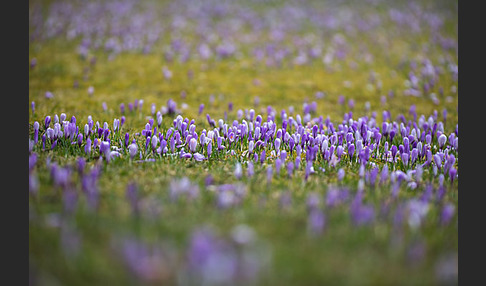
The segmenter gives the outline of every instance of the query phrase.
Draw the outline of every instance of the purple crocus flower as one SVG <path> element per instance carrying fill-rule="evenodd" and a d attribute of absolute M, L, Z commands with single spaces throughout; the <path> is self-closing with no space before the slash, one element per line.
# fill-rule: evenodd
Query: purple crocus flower
<path fill-rule="evenodd" d="M 290 162 L 288 162 L 287 167 L 287 173 L 289 178 L 292 177 L 293 172 L 294 168 L 294 163 Z"/>
<path fill-rule="evenodd" d="M 267 167 L 266 171 L 267 183 L 270 184 L 272 180 L 273 174 L 273 169 L 271 165 Z"/>
<path fill-rule="evenodd" d="M 219 136 L 217 139 L 218 150 L 221 150 L 225 148 L 225 146 L 222 146 L 222 141 L 223 137 Z"/>
<path fill-rule="evenodd" d="M 169 145 L 172 153 L 174 153 L 175 149 L 175 142 L 176 144 L 175 139 L 176 138 L 172 137 L 170 139 Z"/>
<path fill-rule="evenodd" d="M 83 174 L 86 163 L 86 159 L 82 157 L 79 157 L 77 161 L 77 169 L 79 174 Z"/>
<path fill-rule="evenodd" d="M 349 195 L 349 190 L 345 189 L 340 190 L 335 188 L 331 188 L 327 191 L 326 198 L 326 205 L 329 207 L 334 207 L 344 202 L 348 199 Z"/>
<path fill-rule="evenodd" d="M 212 141 L 210 141 L 207 146 L 207 150 L 208 158 L 209 158 L 212 152 Z"/>
<path fill-rule="evenodd" d="M 310 174 L 314 173 L 312 163 L 310 160 L 309 162 L 307 162 L 305 170 L 305 178 L 306 182 L 307 180 L 310 175 Z"/>
<path fill-rule="evenodd" d="M 31 195 L 35 197 L 37 195 L 39 188 L 39 181 L 37 175 L 34 173 L 29 173 L 29 192 Z"/>
<path fill-rule="evenodd" d="M 289 139 L 289 144 L 291 155 L 295 144 L 295 143 L 294 139 L 291 137 Z"/>
<path fill-rule="evenodd" d="M 152 149 L 155 153 L 156 150 L 158 145 L 158 139 L 156 135 L 153 135 L 151 139 L 151 143 Z"/>
<path fill-rule="evenodd" d="M 277 176 L 278 175 L 280 174 L 280 170 L 282 166 L 282 160 L 279 158 L 278 157 L 275 161 L 275 167 Z"/>
<path fill-rule="evenodd" d="M 433 158 L 436 165 L 439 169 L 440 170 L 442 166 L 442 159 L 439 154 L 435 153 L 437 154 L 434 154 Z"/>
<path fill-rule="evenodd" d="M 249 161 L 248 163 L 247 172 L 247 176 L 251 178 L 254 174 L 254 166 L 252 161 Z"/>
<path fill-rule="evenodd" d="M 339 106 L 340 105 L 344 105 L 345 101 L 345 97 L 342 95 L 340 95 L 338 99 Z"/>
<path fill-rule="evenodd" d="M 248 146 L 248 150 L 250 154 L 253 152 L 254 148 L 254 141 L 250 141 Z"/>
<path fill-rule="evenodd" d="M 234 173 L 235 177 L 239 180 L 241 179 L 242 175 L 242 168 L 241 163 L 237 162 Z"/>
<path fill-rule="evenodd" d="M 90 154 L 91 152 L 91 139 L 88 137 L 86 140 L 86 142 L 85 149 L 84 149 L 86 154 Z"/>
<path fill-rule="evenodd" d="M 449 203 L 448 202 L 442 209 L 440 217 L 440 221 L 441 225 L 445 225 L 449 224 L 454 215 L 455 211 L 455 207 L 453 204 Z"/>
<path fill-rule="evenodd" d="M 79 133 L 77 137 L 77 140 L 78 146 L 82 146 L 81 145 L 83 141 L 83 134 L 81 133 Z"/>
<path fill-rule="evenodd" d="M 195 138 L 191 138 L 189 142 L 189 148 L 192 153 L 196 152 L 197 147 L 197 143 L 198 144 L 196 139 Z"/>
<path fill-rule="evenodd" d="M 128 146 L 130 158 L 133 159 L 136 154 L 137 154 L 138 150 L 138 148 L 136 144 L 134 143 L 132 143 Z"/>
<path fill-rule="evenodd" d="M 30 67 L 32 70 L 35 66 L 36 68 L 37 63 L 37 59 L 36 58 L 32 58 L 30 63 Z"/>
<path fill-rule="evenodd" d="M 342 181 L 345 175 L 345 172 L 343 168 L 341 168 L 338 170 L 337 177 L 338 175 L 338 180 L 341 181 Z"/>
<path fill-rule="evenodd" d="M 317 235 L 322 234 L 323 230 L 324 232 L 326 218 L 323 212 L 317 209 L 313 209 L 309 214 L 308 219 L 308 230 L 311 235 Z"/>
<path fill-rule="evenodd" d="M 398 149 L 396 145 L 392 145 L 391 150 L 392 160 L 395 161 L 395 157 L 398 151 Z"/>
<path fill-rule="evenodd" d="M 53 93 L 49 91 L 46 91 L 45 96 L 46 98 L 50 99 L 54 97 Z"/>
<path fill-rule="evenodd" d="M 352 219 L 354 224 L 358 226 L 369 224 L 373 222 L 375 216 L 375 212 L 373 206 L 369 205 L 363 205 L 360 203 L 354 203 L 354 201 L 351 207 L 351 213 Z"/>
<path fill-rule="evenodd" d="M 39 123 L 36 121 L 35 121 L 33 126 L 34 128 L 34 144 L 37 144 L 38 140 L 39 130 Z"/>
<path fill-rule="evenodd" d="M 150 145 L 151 139 L 151 137 L 149 136 L 146 137 L 145 147 L 145 151 L 147 151 Z"/>
<path fill-rule="evenodd" d="M 282 139 L 276 138 L 274 143 L 276 152 L 277 152 L 278 155 L 280 151 L 281 140 Z"/>
<path fill-rule="evenodd" d="M 416 148 L 414 148 L 411 153 L 411 164 L 413 164 L 416 160 L 418 157 L 418 149 Z"/>
<path fill-rule="evenodd" d="M 51 122 L 51 118 L 50 116 L 46 116 L 45 118 L 44 125 L 45 129 L 49 128 L 49 126 Z"/>
<path fill-rule="evenodd" d="M 266 158 L 265 150 L 263 150 L 260 156 L 260 162 L 262 165 L 265 160 Z"/>
<path fill-rule="evenodd" d="M 350 144 L 348 148 L 348 153 L 350 158 L 352 159 L 354 154 L 355 148 L 354 144 Z"/>
<path fill-rule="evenodd" d="M 415 199 L 411 199 L 408 203 L 408 223 L 411 228 L 415 229 L 419 227 L 422 223 L 425 216 L 428 212 L 429 208 L 429 203 L 426 201 Z"/>
<path fill-rule="evenodd" d="M 343 153 L 344 150 L 342 146 L 340 145 L 339 145 L 336 150 L 336 154 L 339 160 L 340 158 L 341 160 L 341 157 Z"/>
<path fill-rule="evenodd" d="M 445 134 L 441 134 L 438 138 L 439 148 L 441 148 L 442 149 L 446 143 L 447 141 L 447 136 Z"/>
<path fill-rule="evenodd" d="M 106 160 L 109 161 L 110 157 L 110 142 L 106 141 L 102 141 L 100 147 L 100 153 L 104 155 Z"/>
<path fill-rule="evenodd" d="M 410 155 L 406 153 L 402 153 L 401 156 L 402 161 L 404 166 L 408 166 L 409 156 Z"/>
<path fill-rule="evenodd" d="M 37 161 L 37 155 L 36 153 L 32 153 L 29 157 L 29 172 L 32 172 L 33 168 L 34 168 Z"/>
<path fill-rule="evenodd" d="M 197 153 L 197 152 L 193 154 L 194 159 L 199 162 L 206 160 L 206 159 L 203 154 Z"/>
<path fill-rule="evenodd" d="M 452 184 L 456 176 L 457 172 L 457 170 L 453 167 L 451 167 L 449 171 L 449 177 L 451 181 L 451 185 Z"/>

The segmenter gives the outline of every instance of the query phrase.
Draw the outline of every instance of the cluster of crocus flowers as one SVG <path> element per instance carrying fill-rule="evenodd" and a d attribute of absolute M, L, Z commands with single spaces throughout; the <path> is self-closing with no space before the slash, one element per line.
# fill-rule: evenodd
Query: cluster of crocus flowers
<path fill-rule="evenodd" d="M 393 219 L 394 226 L 407 225 L 412 229 L 419 229 L 427 219 L 433 198 L 441 205 L 439 226 L 449 225 L 455 213 L 454 205 L 444 201 L 446 179 L 452 185 L 457 178 L 458 138 L 457 125 L 453 132 L 446 134 L 444 124 L 435 113 L 428 117 L 412 114 L 416 121 L 408 120 L 401 114 L 396 121 L 391 121 L 389 111 L 383 111 L 383 120 L 380 124 L 376 115 L 354 118 L 352 112 L 345 113 L 343 119 L 336 125 L 328 118 L 316 115 L 315 104 L 304 104 L 304 115 L 297 114 L 293 108 L 289 108 L 292 114 L 282 110 L 279 114 L 271 105 L 266 108 L 267 114 L 257 114 L 254 109 L 240 111 L 238 120 L 229 121 L 213 119 L 206 113 L 207 124 L 199 130 L 195 119 L 184 118 L 179 112 L 171 121 L 169 111 L 178 113 L 175 101 L 168 100 L 165 112 L 150 109 L 151 116 L 139 132 L 131 133 L 124 131 L 125 116 L 114 118 L 111 126 L 106 122 L 100 123 L 89 116 L 86 123 L 81 123 L 73 115 L 69 120 L 66 114 L 46 116 L 42 123 L 35 121 L 29 139 L 29 189 L 32 196 L 36 196 L 39 189 L 39 181 L 35 172 L 38 152 L 57 152 L 61 148 L 81 154 L 78 158 L 76 167 L 61 167 L 54 163 L 48 163 L 53 184 L 62 191 L 66 214 L 74 212 L 80 195 L 85 194 L 89 209 L 96 211 L 99 205 L 100 193 L 97 182 L 102 164 L 125 158 L 137 162 L 147 162 L 161 160 L 180 160 L 203 164 L 229 159 L 236 160 L 232 172 L 235 183 L 216 184 L 208 181 L 204 189 L 213 193 L 215 207 L 222 210 L 240 207 L 249 193 L 248 182 L 254 181 L 256 171 L 262 175 L 268 187 L 278 180 L 296 180 L 319 182 L 320 176 L 335 176 L 334 182 L 323 195 L 309 194 L 307 201 L 307 232 L 312 236 L 322 236 L 328 227 L 328 218 L 335 209 L 347 209 L 351 223 L 358 228 L 372 225 L 386 214 Z M 170 201 L 194 201 L 200 198 L 201 187 L 186 177 L 171 180 L 168 186 Z M 126 187 L 126 196 L 133 214 L 144 213 L 143 200 L 134 181 Z M 366 200 L 366 188 L 371 189 L 390 186 L 390 201 L 380 207 Z M 424 190 L 421 198 L 399 199 L 399 194 L 405 189 Z M 280 204 L 285 209 L 292 208 L 292 196 L 290 191 L 281 195 Z M 81 193 L 72 185 L 71 178 L 74 171 L 79 172 L 82 184 Z M 97 167 L 89 171 L 85 171 L 86 159 L 97 160 Z M 349 186 L 347 175 L 358 177 L 358 186 Z M 438 180 L 439 188 L 432 190 L 431 183 Z M 394 202 L 397 208 L 391 209 L 390 202 Z M 136 101 L 139 109 L 144 101 Z M 353 196 L 352 187 L 358 188 Z"/>
<path fill-rule="evenodd" d="M 125 154 L 132 159 L 176 155 L 180 158 L 204 161 L 214 158 L 222 159 L 221 154 L 235 156 L 248 167 L 249 160 L 253 163 L 272 163 L 271 172 L 280 175 L 282 167 L 286 168 L 288 176 L 292 176 L 295 170 L 305 169 L 305 179 L 327 168 L 338 168 L 338 178 L 341 182 L 345 176 L 343 166 L 357 164 L 360 169 L 374 169 L 370 179 L 365 180 L 373 185 L 381 164 L 386 169 L 382 174 L 393 164 L 393 175 L 400 175 L 408 180 L 420 181 L 421 175 L 425 170 L 430 171 L 436 176 L 442 174 L 452 182 L 457 176 L 458 137 L 457 130 L 448 134 L 444 130 L 444 123 L 437 118 L 437 112 L 427 118 L 423 115 L 419 117 L 411 109 L 416 121 L 408 120 L 401 114 L 398 121 L 390 121 L 389 112 L 383 111 L 383 121 L 380 125 L 375 112 L 369 117 L 353 118 L 352 112 L 345 113 L 342 122 L 336 126 L 330 120 L 315 116 L 315 104 L 304 104 L 304 114 L 289 114 L 283 109 L 279 115 L 272 106 L 268 106 L 266 115 L 256 114 L 253 109 L 245 110 L 241 120 L 234 120 L 230 123 L 220 119 L 216 121 L 206 114 L 209 127 L 198 131 L 194 120 L 177 115 L 168 127 L 162 125 L 162 112 L 150 108 L 154 118 L 150 118 L 141 132 L 134 134 L 125 133 L 123 138 L 121 130 L 126 120 L 125 116 L 113 119 L 113 125 L 95 123 L 90 115 L 83 129 L 77 124 L 75 115 L 68 120 L 63 112 L 60 117 L 47 115 L 42 126 L 36 121 L 33 125 L 33 134 L 29 139 L 33 141 L 33 148 L 39 144 L 39 135 L 42 140 L 42 150 L 55 148 L 60 142 L 65 146 L 77 145 L 88 155 L 95 151 L 107 161 Z M 175 111 L 176 103 L 169 99 L 165 116 Z M 238 165 L 237 177 L 241 177 L 243 165 Z M 142 108 L 143 101 L 138 99 L 136 107 Z"/>

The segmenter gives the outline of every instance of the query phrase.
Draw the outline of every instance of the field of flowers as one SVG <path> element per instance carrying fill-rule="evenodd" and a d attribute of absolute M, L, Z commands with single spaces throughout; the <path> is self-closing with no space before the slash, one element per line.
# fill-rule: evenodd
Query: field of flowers
<path fill-rule="evenodd" d="M 194 0 L 160 1 L 113 0 L 109 1 L 52 1 L 29 1 L 29 279 L 31 285 L 456 285 L 458 281 L 458 20 L 457 1 L 334 1 L 302 0 L 198 1 Z"/>

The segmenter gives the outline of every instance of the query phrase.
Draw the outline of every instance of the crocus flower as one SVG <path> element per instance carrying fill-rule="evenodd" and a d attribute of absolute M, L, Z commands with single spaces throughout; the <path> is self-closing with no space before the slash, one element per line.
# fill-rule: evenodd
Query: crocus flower
<path fill-rule="evenodd" d="M 209 158 L 212 152 L 212 142 L 210 141 L 207 146 L 207 150 L 208 158 Z"/>
<path fill-rule="evenodd" d="M 338 159 L 341 159 L 341 157 L 343 153 L 343 151 L 344 151 L 342 146 L 340 145 L 339 145 L 336 150 L 336 152 Z"/>
<path fill-rule="evenodd" d="M 91 152 L 91 139 L 88 137 L 86 140 L 86 142 L 85 149 L 84 149 L 86 154 L 90 154 Z"/>
<path fill-rule="evenodd" d="M 282 139 L 276 138 L 274 143 L 276 152 L 277 152 L 278 155 L 280 151 L 281 140 Z"/>
<path fill-rule="evenodd" d="M 38 192 L 39 188 L 39 180 L 36 174 L 34 173 L 29 173 L 29 192 L 32 196 L 36 196 Z"/>
<path fill-rule="evenodd" d="M 250 154 L 253 152 L 254 148 L 254 142 L 253 140 L 249 142 L 248 150 Z"/>
<path fill-rule="evenodd" d="M 194 155 L 193 156 L 196 161 L 200 162 L 206 160 L 206 159 L 203 154 L 198 153 L 194 153 Z"/>
<path fill-rule="evenodd" d="M 238 180 L 241 179 L 242 175 L 242 168 L 241 163 L 237 162 L 236 165 L 234 173 L 235 176 Z"/>
<path fill-rule="evenodd" d="M 189 159 L 192 158 L 192 154 L 190 153 L 185 153 L 183 149 L 182 148 L 180 155 L 181 158 Z"/>
<path fill-rule="evenodd" d="M 457 170 L 453 167 L 451 167 L 449 171 L 449 176 L 451 181 L 451 185 L 452 184 L 456 176 L 457 172 Z"/>
<path fill-rule="evenodd" d="M 408 203 L 408 223 L 411 228 L 414 229 L 418 228 L 422 223 L 425 216 L 428 213 L 429 209 L 429 204 L 428 202 L 416 199 L 411 199 Z"/>
<path fill-rule="evenodd" d="M 374 219 L 375 215 L 374 209 L 373 206 L 369 205 L 363 205 L 361 203 L 357 204 L 352 204 L 351 210 L 351 214 L 353 222 L 355 225 L 360 226 L 372 223 Z"/>
<path fill-rule="evenodd" d="M 448 202 L 442 209 L 440 217 L 440 221 L 441 225 L 445 225 L 449 224 L 449 223 L 453 217 L 455 212 L 455 207 L 453 204 L 449 203 Z"/>
<path fill-rule="evenodd" d="M 106 141 L 102 141 L 100 147 L 100 153 L 104 155 L 107 160 L 109 161 L 110 149 L 110 142 Z"/>
<path fill-rule="evenodd" d="M 294 168 L 294 163 L 290 162 L 288 162 L 287 167 L 287 173 L 289 178 L 292 177 L 293 172 Z"/>
<path fill-rule="evenodd" d="M 158 137 L 155 135 L 153 135 L 151 139 L 151 143 L 152 149 L 155 153 L 156 148 L 157 150 L 158 141 Z"/>
<path fill-rule="evenodd" d="M 247 172 L 247 176 L 251 178 L 254 174 L 254 169 L 253 162 L 251 161 L 248 162 Z"/>
<path fill-rule="evenodd" d="M 120 127 L 120 120 L 115 118 L 114 120 L 113 127 L 114 132 L 118 131 Z"/>
<path fill-rule="evenodd" d="M 29 157 L 29 172 L 31 172 L 35 166 L 35 165 L 37 162 L 37 155 L 36 153 L 32 153 Z"/>
<path fill-rule="evenodd" d="M 402 161 L 405 166 L 408 166 L 409 156 L 410 155 L 406 153 L 402 153 L 401 156 Z"/>
<path fill-rule="evenodd" d="M 45 118 L 44 125 L 45 129 L 49 128 L 49 126 L 51 122 L 51 118 L 50 116 L 46 116 Z"/>
<path fill-rule="evenodd" d="M 172 137 L 170 139 L 169 145 L 172 153 L 174 153 L 175 147 L 175 139 L 176 138 Z"/>
<path fill-rule="evenodd" d="M 350 146 L 348 148 L 348 153 L 350 158 L 353 158 L 353 153 L 354 155 L 355 148 L 354 144 L 350 144 Z"/>
<path fill-rule="evenodd" d="M 282 160 L 279 158 L 278 157 L 275 161 L 276 174 L 278 174 L 276 175 L 280 174 L 280 170 L 282 166 Z"/>
<path fill-rule="evenodd" d="M 266 171 L 267 183 L 270 184 L 273 176 L 273 169 L 271 165 L 267 167 Z"/>
<path fill-rule="evenodd" d="M 190 151 L 194 153 L 195 151 L 196 153 L 197 145 L 197 140 L 195 138 L 191 138 L 189 142 L 189 147 Z"/>
<path fill-rule="evenodd" d="M 265 150 L 263 150 L 260 156 L 260 162 L 262 165 L 265 160 L 266 158 Z"/>
<path fill-rule="evenodd" d="M 308 219 L 308 230 L 311 235 L 317 235 L 321 234 L 324 230 L 325 224 L 325 216 L 323 212 L 317 209 L 313 209 L 309 214 Z"/>
<path fill-rule="evenodd" d="M 136 144 L 134 143 L 133 143 L 129 145 L 129 150 L 130 158 L 133 159 L 133 157 L 137 154 L 138 148 Z"/>
<path fill-rule="evenodd" d="M 34 144 L 37 144 L 38 140 L 39 128 L 39 123 L 36 121 L 35 121 L 33 126 L 34 128 Z"/>
<path fill-rule="evenodd" d="M 338 171 L 337 176 L 338 176 L 338 180 L 341 181 L 343 180 L 345 173 L 344 169 L 342 168 L 341 167 Z"/>
<path fill-rule="evenodd" d="M 81 145 L 83 141 L 83 134 L 79 133 L 77 137 L 77 140 L 78 146 L 82 146 Z"/>
<path fill-rule="evenodd" d="M 445 134 L 441 134 L 438 139 L 439 147 L 440 148 L 442 149 L 445 144 L 447 141 L 447 136 Z"/>
<path fill-rule="evenodd" d="M 441 168 L 442 164 L 442 160 L 439 154 L 434 154 L 433 158 L 436 165 L 439 169 Z"/>

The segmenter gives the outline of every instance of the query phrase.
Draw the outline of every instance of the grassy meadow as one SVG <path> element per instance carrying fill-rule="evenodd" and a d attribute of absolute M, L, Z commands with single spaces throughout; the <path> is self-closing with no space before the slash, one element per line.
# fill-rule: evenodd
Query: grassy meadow
<path fill-rule="evenodd" d="M 29 1 L 29 104 L 29 203 L 29 281 L 34 285 L 457 285 L 458 229 L 457 221 L 458 183 L 457 1 L 368 1 L 356 3 L 345 1 L 208 1 L 201 5 L 196 1 Z M 255 139 L 258 114 L 265 123 L 266 133 Z M 181 138 L 172 151 L 169 144 L 176 132 Z M 299 150 L 291 146 L 288 138 L 301 140 Z M 387 122 L 396 135 L 392 139 L 382 122 Z M 350 143 L 364 147 L 350 155 Z M 397 147 L 397 155 L 390 159 L 392 145 Z M 333 155 L 338 146 L 342 146 L 342 155 Z M 115 122 L 123 117 L 125 122 L 118 126 Z M 205 158 L 196 161 L 196 152 Z M 137 151 L 130 155 L 132 143 Z M 224 148 L 218 148 L 218 136 Z M 440 134 L 448 138 L 443 144 Z"/>

